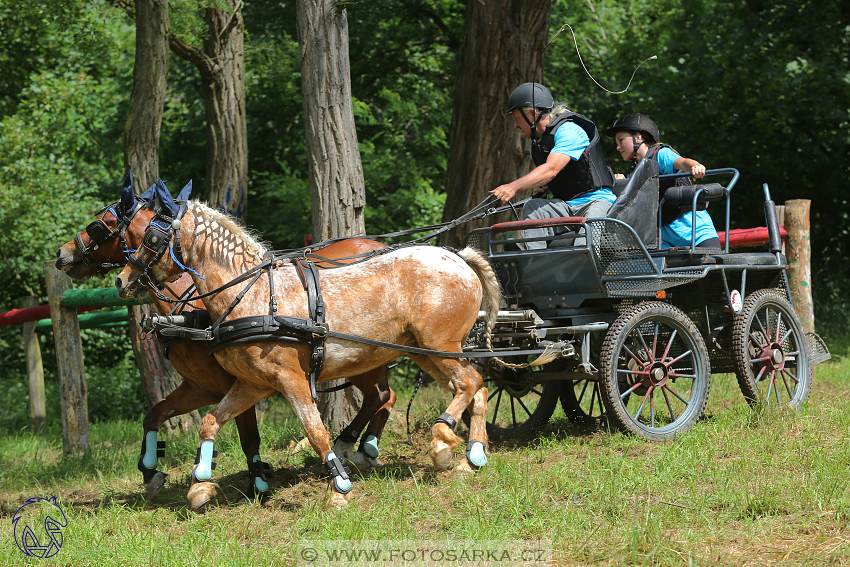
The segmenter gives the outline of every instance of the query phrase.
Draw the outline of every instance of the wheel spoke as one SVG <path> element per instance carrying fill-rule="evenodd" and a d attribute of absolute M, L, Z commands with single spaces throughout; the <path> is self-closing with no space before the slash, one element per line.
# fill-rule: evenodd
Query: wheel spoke
<path fill-rule="evenodd" d="M 629 355 L 634 361 L 642 367 L 644 366 L 644 364 L 624 343 L 623 348 Z"/>
<path fill-rule="evenodd" d="M 662 361 L 666 360 L 670 349 L 674 342 L 674 340 L 678 331 L 677 329 L 674 329 L 673 332 L 668 340 L 666 348 L 661 359 Z"/>
<path fill-rule="evenodd" d="M 749 362 L 750 364 L 754 364 L 758 362 L 764 362 L 770 359 L 768 358 L 770 357 L 760 357 L 762 358 L 750 359 Z"/>
<path fill-rule="evenodd" d="M 777 382 L 776 376 L 776 372 L 775 370 L 772 374 L 772 381 L 774 388 L 775 396 L 777 401 L 777 405 L 781 405 L 781 402 L 779 390 L 779 386 Z"/>
<path fill-rule="evenodd" d="M 793 400 L 793 394 L 790 387 L 789 386 L 785 371 L 783 370 L 781 371 L 780 372 L 780 376 L 787 392 L 789 401 Z"/>
<path fill-rule="evenodd" d="M 778 310 L 777 314 L 776 329 L 776 342 L 782 342 L 780 341 L 779 340 L 779 333 L 781 332 L 782 312 Z"/>
<path fill-rule="evenodd" d="M 671 365 L 675 364 L 678 361 L 684 357 L 692 354 L 692 349 L 691 351 L 690 349 L 680 355 L 676 358 L 665 364 Z M 666 358 L 666 354 L 665 352 L 665 356 L 663 360 L 667 359 Z"/>
<path fill-rule="evenodd" d="M 517 402 L 525 411 L 528 415 L 530 417 L 532 416 L 532 412 L 530 411 L 529 410 L 520 398 L 515 398 Z"/>
<path fill-rule="evenodd" d="M 762 367 L 759 372 L 755 379 L 754 383 L 758 384 L 767 368 L 767 366 L 762 366 Z"/>
<path fill-rule="evenodd" d="M 535 393 L 542 398 L 543 394 L 542 392 L 537 390 L 532 387 L 531 389 L 530 387 L 530 392 L 534 392 Z"/>
<path fill-rule="evenodd" d="M 776 341 L 780 344 L 784 343 L 787 339 L 793 332 L 793 327 L 792 327 L 788 329 L 788 330 L 782 338 L 783 339 Z"/>
<path fill-rule="evenodd" d="M 646 404 L 647 400 L 651 399 L 651 395 L 653 387 L 649 386 L 647 392 L 642 401 L 634 417 L 636 421 L 638 420 L 642 411 Z"/>
<path fill-rule="evenodd" d="M 663 388 L 667 391 L 668 391 L 678 399 L 684 404 L 687 406 L 689 402 L 683 398 L 678 394 L 668 385 Z"/>
<path fill-rule="evenodd" d="M 668 372 L 668 377 L 697 379 L 696 378 L 698 377 L 694 374 L 681 374 L 672 372 Z"/>
<path fill-rule="evenodd" d="M 619 374 L 640 375 L 644 376 L 648 376 L 649 372 L 648 370 L 642 371 L 636 371 L 625 369 L 617 369 L 617 373 Z"/>
<path fill-rule="evenodd" d="M 640 382 L 635 384 L 630 388 L 620 395 L 621 399 L 629 395 L 642 385 Z"/>
<path fill-rule="evenodd" d="M 504 390 L 503 388 L 499 388 L 497 391 L 498 394 L 495 406 L 493 413 L 492 423 L 490 424 L 495 425 L 496 420 L 498 413 L 502 393 Z"/>
<path fill-rule="evenodd" d="M 765 329 L 758 315 L 758 313 L 757 312 L 754 316 L 754 320 L 758 325 L 758 326 L 762 333 L 762 335 L 765 339 L 765 341 L 769 341 L 769 334 Z"/>
<path fill-rule="evenodd" d="M 674 411 L 668 396 L 666 388 L 662 388 L 662 393 L 671 416 L 671 422 L 675 422 L 677 418 Z"/>
<path fill-rule="evenodd" d="M 653 336 L 652 349 L 653 355 L 657 352 L 657 348 L 659 328 L 659 324 L 656 320 L 654 327 L 654 332 Z"/>
<path fill-rule="evenodd" d="M 654 352 L 650 352 L 650 351 L 639 328 L 636 328 L 637 335 L 646 353 L 650 363 L 654 361 Z"/>
<path fill-rule="evenodd" d="M 512 396 L 510 396 L 510 401 L 512 420 L 513 425 L 516 426 L 517 424 L 515 408 L 515 404 L 514 402 L 515 398 Z"/>
<path fill-rule="evenodd" d="M 577 400 L 580 405 L 583 400 L 587 389 L 587 388 L 590 383 L 589 381 L 585 381 L 580 394 L 577 398 Z M 573 385 L 573 388 L 575 388 L 575 385 Z"/>
<path fill-rule="evenodd" d="M 768 403 L 769 405 L 771 395 L 772 393 L 774 381 L 774 375 L 775 371 L 771 371 L 770 374 L 770 378 L 768 382 L 768 391 L 765 399 Z"/>

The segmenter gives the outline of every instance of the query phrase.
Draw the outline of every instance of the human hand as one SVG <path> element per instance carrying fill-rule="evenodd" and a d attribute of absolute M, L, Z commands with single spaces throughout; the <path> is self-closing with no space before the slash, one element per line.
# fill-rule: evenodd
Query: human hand
<path fill-rule="evenodd" d="M 492 195 L 500 200 L 502 204 L 506 204 L 513 198 L 516 193 L 516 189 L 511 188 L 510 185 L 502 185 L 489 192 Z"/>
<path fill-rule="evenodd" d="M 615 173 L 617 174 L 614 174 L 614 179 L 617 180 L 625 179 L 625 175 L 619 173 Z"/>
<path fill-rule="evenodd" d="M 706 170 L 705 166 L 697 162 L 695 162 L 691 169 L 691 172 L 694 178 L 700 178 L 704 177 Z"/>

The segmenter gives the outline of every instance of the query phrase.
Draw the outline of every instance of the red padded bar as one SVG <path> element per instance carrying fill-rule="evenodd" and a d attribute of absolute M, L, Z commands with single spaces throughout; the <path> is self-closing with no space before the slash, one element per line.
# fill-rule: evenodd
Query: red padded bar
<path fill-rule="evenodd" d="M 497 234 L 509 231 L 524 230 L 538 228 L 543 228 L 561 226 L 584 226 L 586 221 L 586 217 L 559 217 L 555 218 L 537 219 L 506 222 L 493 225 L 491 228 L 491 234 Z"/>
<path fill-rule="evenodd" d="M 730 240 L 729 245 L 730 248 L 736 248 L 765 245 L 769 245 L 769 236 L 767 227 L 760 227 L 749 229 L 734 229 L 729 231 Z M 780 236 L 783 241 L 787 241 L 788 235 L 784 227 L 780 225 Z M 725 245 L 726 232 L 718 232 L 718 236 L 720 241 L 721 246 Z"/>

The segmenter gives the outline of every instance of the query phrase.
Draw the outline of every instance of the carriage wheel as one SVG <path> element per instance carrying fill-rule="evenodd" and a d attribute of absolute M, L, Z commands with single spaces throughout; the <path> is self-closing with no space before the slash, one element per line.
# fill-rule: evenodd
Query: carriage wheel
<path fill-rule="evenodd" d="M 602 347 L 599 370 L 603 398 L 607 411 L 607 419 L 621 430 L 651 441 L 660 441 L 672 438 L 690 429 L 702 414 L 708 398 L 710 386 L 710 368 L 708 354 L 703 338 L 694 324 L 683 311 L 669 304 L 658 302 L 647 302 L 633 306 L 621 314 L 607 332 Z"/>
<path fill-rule="evenodd" d="M 606 411 L 603 403 L 600 384 L 598 380 L 589 379 L 562 383 L 560 400 L 562 407 L 568 419 L 576 425 L 587 425 L 600 426 L 606 423 Z"/>
<path fill-rule="evenodd" d="M 505 368 L 492 361 L 488 360 L 482 363 L 473 363 L 484 379 L 484 385 L 488 388 L 487 431 L 489 435 L 502 436 L 532 434 L 548 422 L 557 404 L 560 390 L 560 382 L 548 381 L 539 382 L 534 380 L 534 373 L 530 368 L 518 369 Z M 505 356 L 504 360 L 516 363 L 520 361 Z M 468 412 L 464 411 L 464 421 L 468 423 Z"/>
<path fill-rule="evenodd" d="M 735 317 L 733 328 L 733 351 L 739 385 L 749 404 L 763 402 L 768 405 L 789 405 L 797 408 L 808 399 L 812 384 L 812 376 L 806 338 L 803 332 L 798 316 L 782 292 L 775 289 L 763 289 L 750 294 L 745 301 L 741 313 Z"/>

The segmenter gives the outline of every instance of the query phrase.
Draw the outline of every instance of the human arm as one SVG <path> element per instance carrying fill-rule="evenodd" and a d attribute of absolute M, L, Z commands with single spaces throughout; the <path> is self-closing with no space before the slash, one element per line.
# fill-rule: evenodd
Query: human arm
<path fill-rule="evenodd" d="M 500 199 L 503 204 L 505 204 L 514 197 L 517 192 L 541 186 L 546 184 L 550 181 L 568 164 L 571 159 L 568 155 L 560 153 L 550 153 L 546 162 L 538 166 L 526 175 L 512 182 L 502 185 L 491 191 L 489 193 Z"/>
<path fill-rule="evenodd" d="M 699 178 L 704 177 L 706 170 L 705 166 L 695 160 L 689 158 L 685 158 L 680 156 L 674 162 L 674 168 L 681 171 L 690 172 L 694 178 Z"/>

